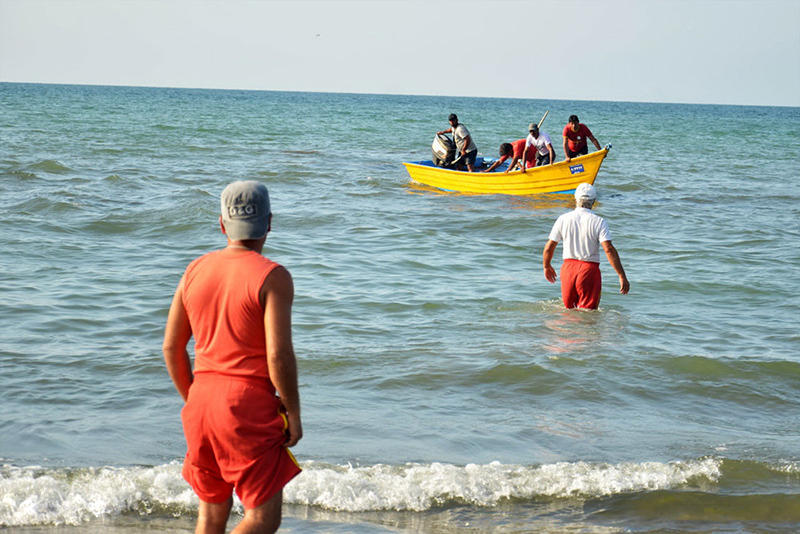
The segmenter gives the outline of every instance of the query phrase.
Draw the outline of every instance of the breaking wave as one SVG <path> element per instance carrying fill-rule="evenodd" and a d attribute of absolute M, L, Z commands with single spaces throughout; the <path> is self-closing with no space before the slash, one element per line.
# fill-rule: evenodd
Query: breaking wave
<path fill-rule="evenodd" d="M 724 466 L 738 463 L 710 457 L 691 461 L 606 464 L 584 462 L 560 463 L 532 466 L 502 464 L 498 462 L 460 466 L 446 463 L 358 466 L 305 462 L 303 473 L 284 489 L 285 503 L 341 512 L 402 511 L 418 512 L 450 505 L 493 507 L 503 502 L 569 499 L 585 501 L 660 491 L 679 492 L 703 492 L 718 486 L 723 478 Z M 0 526 L 77 524 L 122 514 L 177 517 L 196 514 L 197 499 L 181 477 L 179 461 L 154 467 L 55 468 L 3 466 L 0 470 Z M 797 466 L 765 466 L 756 464 L 773 475 L 798 478 Z"/>

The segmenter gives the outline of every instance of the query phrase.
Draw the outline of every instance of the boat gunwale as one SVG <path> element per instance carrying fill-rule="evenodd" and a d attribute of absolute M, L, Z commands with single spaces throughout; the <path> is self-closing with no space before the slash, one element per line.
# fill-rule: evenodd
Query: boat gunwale
<path fill-rule="evenodd" d="M 432 165 L 428 165 L 422 164 L 423 161 L 428 162 L 432 162 L 432 160 L 423 160 L 412 162 L 401 162 L 408 167 L 409 165 L 420 168 L 428 168 L 448 174 L 452 174 L 458 176 L 486 175 L 490 176 L 494 175 L 515 176 L 530 175 L 538 172 L 551 170 L 557 167 L 568 165 L 573 165 L 573 162 L 588 159 L 595 159 L 601 155 L 603 161 L 609 152 L 609 148 L 603 148 L 603 149 L 584 155 L 574 158 L 569 162 L 564 160 L 543 166 L 539 166 L 523 171 L 521 170 L 511 171 L 507 173 L 503 171 L 493 171 L 489 173 L 479 172 L 460 171 Z"/>

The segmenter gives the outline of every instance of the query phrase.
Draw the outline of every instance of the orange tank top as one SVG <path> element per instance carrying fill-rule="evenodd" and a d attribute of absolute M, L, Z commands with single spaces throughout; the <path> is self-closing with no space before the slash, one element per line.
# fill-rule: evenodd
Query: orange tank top
<path fill-rule="evenodd" d="M 184 274 L 183 301 L 195 341 L 194 373 L 209 372 L 237 376 L 269 379 L 264 322 L 264 310 L 259 301 L 260 290 L 268 274 L 279 265 L 254 251 L 228 250 L 223 249 L 205 255 L 191 262 Z"/>

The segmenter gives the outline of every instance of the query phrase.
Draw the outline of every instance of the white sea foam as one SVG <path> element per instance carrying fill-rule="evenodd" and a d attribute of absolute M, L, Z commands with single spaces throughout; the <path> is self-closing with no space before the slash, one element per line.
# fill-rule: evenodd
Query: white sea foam
<path fill-rule="evenodd" d="M 426 465 L 410 464 L 402 466 L 377 465 L 366 467 L 333 467 L 307 463 L 298 483 L 287 486 L 285 495 L 287 502 L 317 506 L 340 511 L 401 510 L 422 511 L 449 501 L 480 506 L 493 506 L 505 499 L 530 499 L 543 496 L 554 498 L 583 498 L 605 496 L 620 493 L 676 488 L 699 477 L 714 482 L 721 476 L 720 461 L 712 458 L 688 462 L 600 464 L 582 462 L 549 464 L 535 467 L 507 465 L 496 462 L 484 465 L 471 464 L 464 466 L 436 463 Z"/>
<path fill-rule="evenodd" d="M 714 482 L 721 476 L 721 460 L 703 459 L 694 461 L 666 463 L 632 463 L 612 464 L 577 462 L 532 466 L 507 465 L 495 462 L 489 464 L 460 466 L 440 463 L 353 467 L 307 462 L 301 475 L 285 488 L 286 503 L 312 506 L 336 511 L 357 512 L 383 510 L 420 511 L 448 503 L 457 503 L 490 508 L 505 499 L 562 498 L 586 498 L 649 490 L 678 488 L 696 479 Z M 160 514 L 180 515 L 190 513 L 197 503 L 197 499 L 181 477 L 179 463 L 153 467 L 61 469 L 24 468 L 5 466 L 0 470 L 0 526 L 59 524 L 79 524 L 93 519 L 131 512 L 143 515 Z"/>
<path fill-rule="evenodd" d="M 146 516 L 155 506 L 185 508 L 195 500 L 193 493 L 182 480 L 178 463 L 154 467 L 64 469 L 48 470 L 36 467 L 21 468 L 5 466 L 0 470 L 0 526 L 12 526 L 54 524 L 80 524 L 91 519 L 114 515 L 128 511 L 136 511 Z"/>
<path fill-rule="evenodd" d="M 800 462 L 792 462 L 788 461 L 772 468 L 777 472 L 782 473 L 793 475 L 800 475 Z"/>

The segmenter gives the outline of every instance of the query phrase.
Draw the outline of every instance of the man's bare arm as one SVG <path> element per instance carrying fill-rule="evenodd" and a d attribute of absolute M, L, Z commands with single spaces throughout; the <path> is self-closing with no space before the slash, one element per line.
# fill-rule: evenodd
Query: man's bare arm
<path fill-rule="evenodd" d="M 191 327 L 182 301 L 183 285 L 182 279 L 173 298 L 166 325 L 162 350 L 168 372 L 177 390 L 185 402 L 188 397 L 188 392 L 193 380 L 191 362 L 187 350 L 187 345 L 192 335 Z"/>
<path fill-rule="evenodd" d="M 526 162 L 528 161 L 527 157 L 527 153 L 529 148 L 529 144 L 528 146 L 527 143 L 523 151 L 522 160 L 521 169 L 524 173 L 526 170 L 526 166 L 527 168 Z M 534 159 L 534 163 L 535 165 L 535 161 Z"/>
<path fill-rule="evenodd" d="M 302 438 L 303 434 L 300 412 L 300 402 L 296 359 L 293 347 L 291 329 L 291 311 L 294 295 L 293 281 L 289 272 L 284 267 L 278 267 L 268 275 L 261 289 L 261 293 L 265 306 L 264 322 L 266 338 L 267 360 L 270 378 L 278 393 L 286 410 L 289 426 L 286 446 L 292 447 Z"/>
<path fill-rule="evenodd" d="M 552 267 L 551 262 L 558 242 L 548 240 L 544 248 L 543 255 L 543 265 L 545 278 L 553 284 L 557 278 L 556 270 Z"/>
<path fill-rule="evenodd" d="M 602 245 L 609 262 L 619 276 L 620 284 L 620 294 L 628 294 L 630 287 L 629 281 L 628 281 L 618 253 L 616 249 L 610 241 L 603 241 Z"/>

